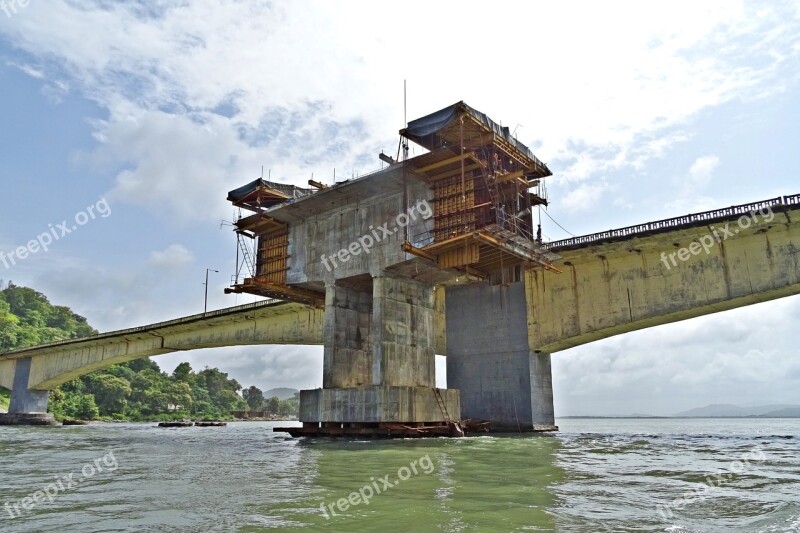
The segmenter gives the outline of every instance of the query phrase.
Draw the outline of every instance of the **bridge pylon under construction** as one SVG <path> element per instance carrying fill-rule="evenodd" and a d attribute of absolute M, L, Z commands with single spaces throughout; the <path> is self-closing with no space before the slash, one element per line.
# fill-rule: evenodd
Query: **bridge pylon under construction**
<path fill-rule="evenodd" d="M 300 418 L 304 427 L 285 429 L 294 435 L 404 435 L 461 434 L 462 408 L 460 390 L 476 386 L 469 360 L 481 343 L 462 344 L 458 356 L 465 364 L 448 364 L 448 389 L 435 388 L 435 316 L 449 301 L 444 294 L 458 286 L 479 283 L 491 288 L 521 281 L 525 269 L 556 269 L 552 263 L 557 256 L 543 249 L 532 220 L 533 207 L 546 203 L 540 182 L 552 172 L 506 129 L 462 101 L 414 121 L 401 130 L 397 156 L 380 154 L 386 168 L 362 177 L 328 185 L 310 179 L 308 189 L 259 179 L 229 193 L 228 199 L 247 214 L 235 223 L 240 252 L 237 278 L 227 291 L 250 293 L 324 307 L 324 348 L 323 387 L 300 392 Z M 500 299 L 489 317 L 448 312 L 447 329 L 483 331 L 491 325 L 485 337 L 511 365 L 506 367 L 527 377 L 522 385 L 511 393 L 505 377 L 480 384 L 484 391 L 496 389 L 500 417 L 490 421 L 495 428 L 554 430 L 548 354 L 530 354 L 527 337 L 514 321 L 517 315 L 525 317 L 524 294 L 518 312 L 503 309 Z M 425 149 L 423 155 L 407 158 L 409 141 Z M 547 379 L 534 378 L 535 394 L 531 390 L 531 372 Z"/>

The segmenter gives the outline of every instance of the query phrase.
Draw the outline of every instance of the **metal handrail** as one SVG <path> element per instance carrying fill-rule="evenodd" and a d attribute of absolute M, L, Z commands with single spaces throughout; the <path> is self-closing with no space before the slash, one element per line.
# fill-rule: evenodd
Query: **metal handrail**
<path fill-rule="evenodd" d="M 549 242 L 542 245 L 543 249 L 555 249 L 622 237 L 628 237 L 668 228 L 676 228 L 704 221 L 710 221 L 737 215 L 750 214 L 761 209 L 778 205 L 785 206 L 791 206 L 800 205 L 800 194 L 786 196 L 704 212 L 665 219 L 627 227 Z"/>

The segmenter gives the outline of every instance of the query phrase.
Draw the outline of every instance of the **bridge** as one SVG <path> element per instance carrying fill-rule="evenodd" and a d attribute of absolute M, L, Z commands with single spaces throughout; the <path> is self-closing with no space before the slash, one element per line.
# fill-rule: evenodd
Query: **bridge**
<path fill-rule="evenodd" d="M 435 352 L 447 356 L 448 383 L 459 383 L 462 409 L 469 416 L 515 424 L 523 417 L 541 423 L 549 423 L 552 410 L 552 388 L 549 376 L 549 354 L 615 335 L 800 293 L 800 195 L 792 195 L 547 243 L 543 246 L 560 254 L 568 275 L 532 270 L 525 273 L 524 282 L 454 286 L 437 292 L 435 323 Z M 0 386 L 12 390 L 12 413 L 46 413 L 48 390 L 94 370 L 140 358 L 211 347 L 260 344 L 323 345 L 323 310 L 318 307 L 284 301 L 268 300 L 139 327 L 17 350 L 0 355 Z M 661 256 L 713 234 L 713 229 L 769 209 L 773 220 L 762 219 L 711 249 L 676 267 L 662 261 Z M 464 318 L 472 321 L 472 327 L 457 327 Z M 511 383 L 517 386 L 515 391 L 506 390 Z"/>
<path fill-rule="evenodd" d="M 304 427 L 287 429 L 294 435 L 427 435 L 457 431 L 460 419 L 486 420 L 496 431 L 554 431 L 551 353 L 619 334 L 800 293 L 800 195 L 788 196 L 541 244 L 525 214 L 547 199 L 527 191 L 550 173 L 544 165 L 491 120 L 461 103 L 409 124 L 400 134 L 430 149 L 427 154 L 402 161 L 387 157 L 390 166 L 376 173 L 315 191 L 258 180 L 229 193 L 229 201 L 255 214 L 239 219 L 236 230 L 241 248 L 237 277 L 229 291 L 253 293 L 277 299 L 90 337 L 28 348 L 0 355 L 0 385 L 12 389 L 11 407 L 0 423 L 47 423 L 48 390 L 80 375 L 120 362 L 182 350 L 249 344 L 323 344 L 323 388 L 301 391 L 300 418 Z M 448 389 L 435 389 L 434 354 L 446 355 Z"/>

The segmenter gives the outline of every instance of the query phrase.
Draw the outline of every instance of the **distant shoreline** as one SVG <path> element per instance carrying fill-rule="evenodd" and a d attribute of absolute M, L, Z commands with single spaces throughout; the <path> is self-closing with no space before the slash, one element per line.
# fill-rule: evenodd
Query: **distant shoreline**
<path fill-rule="evenodd" d="M 798 416 L 782 416 L 784 417 L 774 416 L 751 415 L 745 416 L 597 416 L 578 415 L 574 416 L 556 416 L 555 419 L 644 419 L 672 419 L 676 420 L 687 419 L 771 419 L 798 419 Z"/>

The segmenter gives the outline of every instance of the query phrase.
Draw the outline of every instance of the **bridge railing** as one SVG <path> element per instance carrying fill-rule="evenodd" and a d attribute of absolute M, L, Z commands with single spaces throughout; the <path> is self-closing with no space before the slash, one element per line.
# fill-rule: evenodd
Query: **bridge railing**
<path fill-rule="evenodd" d="M 784 196 L 784 204 L 787 205 L 796 205 L 800 204 L 800 194 L 794 194 L 796 195 L 792 195 Z"/>
<path fill-rule="evenodd" d="M 730 217 L 750 214 L 754 212 L 775 206 L 793 206 L 800 205 L 800 194 L 775 198 L 709 211 L 670 218 L 637 225 L 554 241 L 543 243 L 542 248 L 550 250 L 574 246 L 611 239 L 628 237 L 640 234 L 647 234 L 655 231 L 680 227 L 706 221 L 712 221 Z"/>

